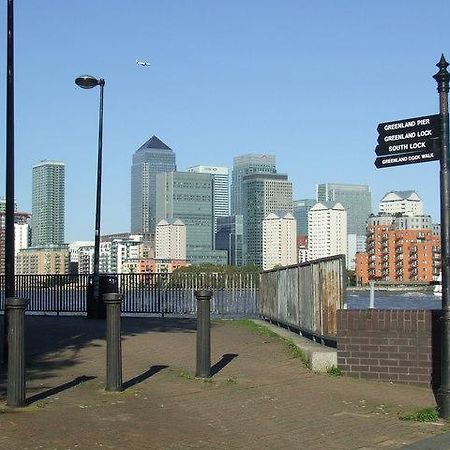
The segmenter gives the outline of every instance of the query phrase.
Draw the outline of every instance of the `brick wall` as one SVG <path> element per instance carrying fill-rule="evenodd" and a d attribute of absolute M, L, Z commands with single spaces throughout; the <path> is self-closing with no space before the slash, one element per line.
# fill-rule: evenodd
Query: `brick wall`
<path fill-rule="evenodd" d="M 338 366 L 345 375 L 361 378 L 428 385 L 435 387 L 439 386 L 440 367 L 439 324 L 440 311 L 412 310 L 339 310 L 337 317 L 337 346 Z"/>

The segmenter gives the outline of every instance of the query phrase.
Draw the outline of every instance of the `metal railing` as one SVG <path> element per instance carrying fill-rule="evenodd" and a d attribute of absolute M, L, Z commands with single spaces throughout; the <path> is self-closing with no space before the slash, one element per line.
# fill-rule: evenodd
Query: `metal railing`
<path fill-rule="evenodd" d="M 258 307 L 259 273 L 233 273 L 229 274 L 219 273 L 176 273 L 170 274 L 156 273 L 146 274 L 107 274 L 117 278 L 118 291 L 125 297 L 122 303 L 122 313 L 129 315 L 195 315 L 197 306 L 194 294 L 195 290 L 204 288 L 213 290 L 213 297 L 211 301 L 211 314 L 215 316 L 257 316 Z M 16 275 L 16 296 L 31 299 L 27 311 L 46 314 L 85 314 L 89 275 L 83 275 Z M 0 275 L 0 309 L 4 310 L 5 277 Z"/>
<path fill-rule="evenodd" d="M 314 338 L 326 339 L 333 338 L 337 332 L 337 310 L 343 308 L 345 301 L 346 281 L 345 258 L 343 254 L 296 265 L 262 272 L 260 283 L 260 291 L 259 314 L 263 317 L 284 326 L 292 328 Z"/>

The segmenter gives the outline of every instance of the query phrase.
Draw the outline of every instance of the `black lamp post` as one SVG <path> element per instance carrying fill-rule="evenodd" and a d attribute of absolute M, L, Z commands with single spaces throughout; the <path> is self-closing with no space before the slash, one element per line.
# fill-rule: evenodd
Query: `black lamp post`
<path fill-rule="evenodd" d="M 15 168 L 14 159 L 14 20 L 13 15 L 14 9 L 13 0 L 8 0 L 7 7 L 7 80 L 6 103 L 6 193 L 5 226 L 5 298 L 13 298 L 15 295 L 15 259 L 14 236 L 14 166 Z M 8 316 L 5 305 L 4 324 L 4 330 L 1 362 L 6 364 L 8 359 L 8 335 L 9 325 Z"/>
<path fill-rule="evenodd" d="M 99 261 L 100 239 L 100 228 L 101 206 L 101 187 L 102 165 L 102 150 L 103 128 L 103 93 L 105 82 L 105 80 L 101 78 L 97 79 L 95 77 L 88 75 L 83 75 L 76 78 L 75 83 L 80 87 L 84 89 L 90 89 L 100 85 L 99 123 L 98 144 L 97 180 L 96 193 L 96 205 L 95 228 L 94 253 L 93 276 L 93 296 L 92 301 L 94 305 L 98 306 L 101 302 L 100 295 Z"/>

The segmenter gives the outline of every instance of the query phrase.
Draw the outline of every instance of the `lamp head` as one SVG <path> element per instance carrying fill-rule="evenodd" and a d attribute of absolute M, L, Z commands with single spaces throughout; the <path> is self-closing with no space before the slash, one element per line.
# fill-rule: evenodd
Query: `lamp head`
<path fill-rule="evenodd" d="M 100 85 L 102 80 L 89 75 L 84 75 L 77 77 L 75 80 L 76 85 L 84 89 L 90 89 L 96 87 L 94 86 Z"/>

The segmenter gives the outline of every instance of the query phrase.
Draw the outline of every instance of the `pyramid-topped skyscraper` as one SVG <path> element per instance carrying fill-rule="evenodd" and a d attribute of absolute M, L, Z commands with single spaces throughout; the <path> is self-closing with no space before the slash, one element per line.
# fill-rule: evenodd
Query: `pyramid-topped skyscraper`
<path fill-rule="evenodd" d="M 131 171 L 131 233 L 154 233 L 156 225 L 156 173 L 171 172 L 176 171 L 176 155 L 172 149 L 154 135 L 148 140 L 133 154 Z"/>

